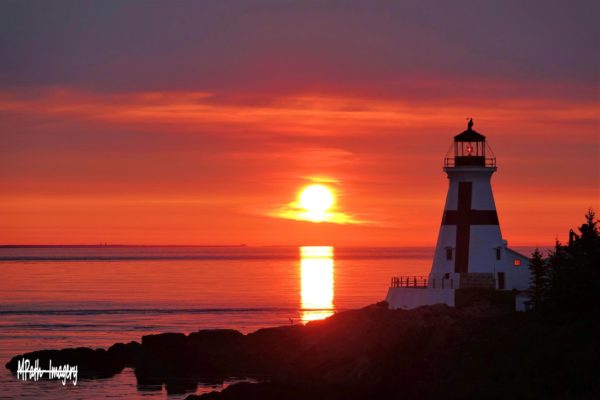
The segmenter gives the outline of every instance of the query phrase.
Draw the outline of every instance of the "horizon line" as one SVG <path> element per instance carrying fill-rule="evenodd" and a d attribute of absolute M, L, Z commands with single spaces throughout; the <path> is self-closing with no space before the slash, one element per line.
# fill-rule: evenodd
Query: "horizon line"
<path fill-rule="evenodd" d="M 361 248 L 359 247 L 372 248 L 435 248 L 435 245 L 413 245 L 409 246 L 395 245 L 344 245 L 322 244 L 283 244 L 261 245 L 235 244 L 109 244 L 104 244 L 0 244 L 0 249 L 5 248 L 127 248 L 144 247 L 148 248 L 163 247 L 181 248 L 186 247 L 217 248 L 248 248 L 271 247 L 318 247 L 322 246 L 331 247 L 338 247 L 342 248 L 346 247 Z M 509 247 L 534 247 L 542 249 L 552 245 L 544 246 L 529 244 L 517 244 Z"/>

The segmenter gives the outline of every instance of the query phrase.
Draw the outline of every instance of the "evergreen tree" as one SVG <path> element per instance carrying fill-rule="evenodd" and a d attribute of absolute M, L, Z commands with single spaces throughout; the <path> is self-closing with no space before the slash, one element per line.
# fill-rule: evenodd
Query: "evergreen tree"
<path fill-rule="evenodd" d="M 546 297 L 548 281 L 546 265 L 541 252 L 536 247 L 536 249 L 529 260 L 529 269 L 531 273 L 529 290 L 530 292 L 530 304 L 533 309 L 540 309 Z"/>
<path fill-rule="evenodd" d="M 600 290 L 600 233 L 594 211 L 590 208 L 585 216 L 586 222 L 578 228 L 579 234 L 574 233 L 571 229 L 568 245 L 564 246 L 557 241 L 554 251 L 550 253 L 547 264 L 548 270 L 548 289 L 546 293 L 546 305 L 557 311 L 577 312 L 597 309 L 600 304 L 599 294 Z M 536 279 L 532 270 L 532 282 Z"/>
<path fill-rule="evenodd" d="M 585 216 L 586 222 L 579 227 L 580 234 L 568 245 L 566 249 L 568 256 L 565 260 L 565 268 L 568 272 L 564 278 L 568 281 L 569 299 L 565 299 L 570 306 L 582 309 L 596 308 L 599 304 L 598 295 L 600 292 L 600 237 L 598 227 L 598 222 L 595 218 L 595 214 L 593 210 L 589 209 Z"/>
<path fill-rule="evenodd" d="M 588 240 L 593 241 L 598 239 L 599 235 L 598 226 L 597 227 L 598 222 L 595 218 L 595 213 L 591 207 L 585 215 L 586 223 L 582 225 L 579 229 L 581 233 L 581 240 Z"/>
<path fill-rule="evenodd" d="M 556 239 L 554 250 L 550 252 L 547 261 L 548 284 L 547 299 L 548 303 L 553 306 L 558 306 L 564 302 L 564 298 L 569 295 L 567 290 L 564 283 L 568 281 L 566 278 L 568 271 L 566 263 L 566 254 L 565 247 Z"/>

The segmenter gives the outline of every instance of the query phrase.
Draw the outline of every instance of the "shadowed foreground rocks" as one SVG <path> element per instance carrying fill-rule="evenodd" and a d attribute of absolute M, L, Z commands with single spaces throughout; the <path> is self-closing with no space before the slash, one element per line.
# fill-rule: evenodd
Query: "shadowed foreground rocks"
<path fill-rule="evenodd" d="M 77 349 L 35 352 L 13 358 L 6 366 L 15 373 L 19 358 L 39 359 L 42 366 L 49 357 L 55 363 L 78 364 L 81 378 L 107 377 L 133 366 L 139 385 L 159 385 L 164 383 L 170 393 L 194 390 L 198 382 L 219 382 L 232 377 L 252 377 L 261 383 L 238 383 L 223 390 L 199 396 L 191 395 L 187 399 L 219 400 L 242 399 L 348 399 L 393 398 L 412 399 L 461 398 L 596 398 L 599 393 L 600 362 L 598 318 L 579 315 L 565 316 L 551 321 L 536 319 L 536 315 L 518 314 L 485 302 L 456 309 L 442 305 L 430 306 L 408 311 L 387 309 L 385 302 L 362 309 L 338 313 L 325 320 L 298 325 L 264 329 L 245 335 L 233 330 L 202 330 L 188 335 L 173 333 L 144 336 L 141 343 L 117 344 L 107 350 Z"/>
<path fill-rule="evenodd" d="M 6 364 L 6 368 L 16 373 L 18 365 L 18 361 L 24 358 L 29 359 L 32 363 L 38 358 L 40 362 L 40 368 L 46 368 L 50 359 L 54 366 L 67 365 L 78 365 L 78 378 L 88 379 L 99 378 L 108 378 L 120 372 L 126 367 L 134 367 L 134 361 L 136 357 L 140 352 L 140 344 L 136 342 L 131 342 L 127 344 L 119 343 L 112 346 L 107 350 L 101 349 L 94 349 L 82 347 L 78 348 L 71 348 L 60 350 L 44 350 L 28 353 L 14 357 Z"/>

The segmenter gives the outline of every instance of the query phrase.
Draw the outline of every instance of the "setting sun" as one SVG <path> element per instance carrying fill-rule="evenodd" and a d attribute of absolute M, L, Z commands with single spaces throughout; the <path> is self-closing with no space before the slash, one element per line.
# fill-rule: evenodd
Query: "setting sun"
<path fill-rule="evenodd" d="M 314 184 L 305 188 L 300 195 L 300 203 L 302 207 L 311 212 L 324 212 L 330 208 L 334 202 L 334 197 L 330 189 L 323 185 L 318 184 Z"/>
<path fill-rule="evenodd" d="M 325 186 L 320 184 L 314 184 L 306 187 L 300 195 L 299 201 L 302 208 L 306 210 L 308 219 L 317 222 L 326 220 L 326 211 L 330 209 L 334 203 L 335 199 L 331 190 Z"/>
<path fill-rule="evenodd" d="M 273 217 L 318 223 L 324 222 L 338 224 L 355 224 L 368 223 L 368 220 L 357 219 L 354 214 L 350 213 L 343 209 L 343 205 L 338 203 L 336 196 L 345 193 L 341 187 L 341 183 L 333 178 L 328 178 L 327 182 L 335 183 L 335 189 L 327 185 L 323 184 L 324 180 L 322 178 L 314 181 L 300 190 L 294 200 L 284 205 L 269 213 Z"/>

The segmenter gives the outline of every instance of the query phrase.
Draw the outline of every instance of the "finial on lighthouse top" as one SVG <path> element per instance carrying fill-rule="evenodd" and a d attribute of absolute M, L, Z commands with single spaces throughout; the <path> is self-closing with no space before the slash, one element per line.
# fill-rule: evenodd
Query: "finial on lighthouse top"
<path fill-rule="evenodd" d="M 484 142 L 486 139 L 486 137 L 472 129 L 473 125 L 473 120 L 471 117 L 468 122 L 467 129 L 458 135 L 455 136 L 454 139 L 455 142 Z"/>

